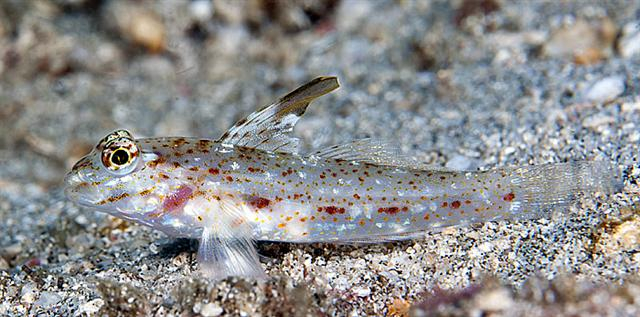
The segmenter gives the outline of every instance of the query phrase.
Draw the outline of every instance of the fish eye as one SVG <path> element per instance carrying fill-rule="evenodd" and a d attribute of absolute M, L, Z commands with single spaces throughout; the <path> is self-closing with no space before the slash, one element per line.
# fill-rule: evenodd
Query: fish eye
<path fill-rule="evenodd" d="M 112 164 L 117 165 L 124 165 L 128 163 L 130 159 L 130 157 L 129 153 L 126 149 L 120 148 L 119 148 L 111 154 L 111 156 L 110 160 Z"/>
<path fill-rule="evenodd" d="M 139 164 L 139 150 L 133 139 L 128 136 L 119 136 L 112 137 L 108 136 L 103 144 L 102 155 L 102 165 L 111 173 L 118 176 L 123 176 L 134 171 Z"/>

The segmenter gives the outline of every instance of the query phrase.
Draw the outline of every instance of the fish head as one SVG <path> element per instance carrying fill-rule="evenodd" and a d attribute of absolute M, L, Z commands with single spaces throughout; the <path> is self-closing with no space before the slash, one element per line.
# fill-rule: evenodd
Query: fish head
<path fill-rule="evenodd" d="M 158 205 L 154 201 L 147 199 L 141 202 L 140 192 L 149 194 L 154 189 L 154 182 L 149 178 L 150 171 L 145 165 L 145 161 L 153 160 L 158 156 L 152 152 L 144 151 L 128 131 L 124 130 L 116 130 L 106 136 L 93 148 L 91 152 L 76 163 L 65 178 L 65 195 L 72 201 L 82 206 L 90 207 L 124 218 L 137 218 L 136 216 L 154 209 Z M 144 195 L 149 198 L 153 195 Z"/>

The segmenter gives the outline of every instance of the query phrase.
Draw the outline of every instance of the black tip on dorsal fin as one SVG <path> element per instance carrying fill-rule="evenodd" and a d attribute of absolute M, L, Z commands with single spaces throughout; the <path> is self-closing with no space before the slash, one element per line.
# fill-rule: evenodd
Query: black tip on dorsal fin
<path fill-rule="evenodd" d="M 336 89 L 340 87 L 340 85 L 337 77 L 333 76 L 322 76 L 316 78 L 294 90 L 281 98 L 280 97 L 280 102 L 284 104 L 285 103 L 291 100 L 295 100 L 299 102 L 304 101 L 311 101 Z"/>

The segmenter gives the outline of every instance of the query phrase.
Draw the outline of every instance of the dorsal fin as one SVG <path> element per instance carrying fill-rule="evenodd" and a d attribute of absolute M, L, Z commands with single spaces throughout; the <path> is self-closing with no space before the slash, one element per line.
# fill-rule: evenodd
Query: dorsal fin
<path fill-rule="evenodd" d="M 389 141 L 366 138 L 343 144 L 328 147 L 313 153 L 313 155 L 330 159 L 337 159 L 351 161 L 357 161 L 379 165 L 392 166 L 410 169 L 430 169 L 432 167 L 403 154 L 396 144 Z"/>
<path fill-rule="evenodd" d="M 219 141 L 223 143 L 256 148 L 267 151 L 292 152 L 297 152 L 299 140 L 291 135 L 293 128 L 308 106 L 313 100 L 338 88 L 339 84 L 336 77 L 318 77 L 281 98 L 276 102 L 253 113 L 238 122 L 220 137 Z"/>

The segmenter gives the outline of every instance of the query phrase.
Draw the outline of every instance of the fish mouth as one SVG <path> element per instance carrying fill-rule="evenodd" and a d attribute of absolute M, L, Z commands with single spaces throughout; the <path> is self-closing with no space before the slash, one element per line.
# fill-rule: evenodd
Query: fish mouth
<path fill-rule="evenodd" d="M 94 192 L 89 183 L 84 180 L 78 173 L 72 171 L 65 176 L 64 181 L 65 186 L 64 191 L 65 196 L 70 200 L 75 203 L 82 206 L 91 207 L 95 206 L 95 200 L 90 198 L 93 196 Z"/>

